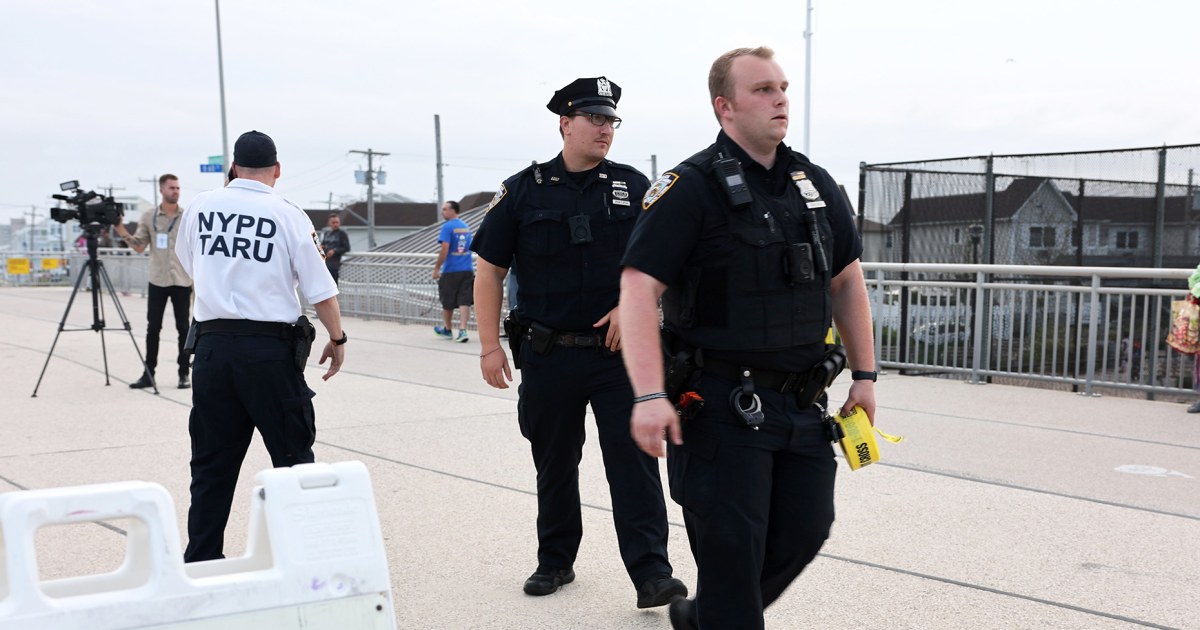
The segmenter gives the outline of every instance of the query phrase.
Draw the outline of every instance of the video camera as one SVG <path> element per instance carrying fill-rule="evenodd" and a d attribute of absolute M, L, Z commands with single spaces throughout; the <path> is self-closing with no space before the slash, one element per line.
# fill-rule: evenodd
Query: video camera
<path fill-rule="evenodd" d="M 70 196 L 55 194 L 53 198 L 69 204 L 75 208 L 51 208 L 50 215 L 53 220 L 64 223 L 76 218 L 83 224 L 115 225 L 121 222 L 123 214 L 120 204 L 117 204 L 111 196 L 103 196 L 94 191 L 81 191 L 77 179 L 60 184 L 61 190 L 74 193 Z"/>

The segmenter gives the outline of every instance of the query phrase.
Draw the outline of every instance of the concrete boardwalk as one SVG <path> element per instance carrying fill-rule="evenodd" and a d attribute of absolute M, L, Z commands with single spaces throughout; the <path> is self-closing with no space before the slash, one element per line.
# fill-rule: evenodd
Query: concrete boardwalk
<path fill-rule="evenodd" d="M 839 463 L 836 524 L 822 554 L 767 614 L 767 628 L 1200 628 L 1200 416 L 1186 414 L 1183 404 L 1114 398 L 1090 398 L 1063 392 L 884 375 L 878 385 L 880 428 L 906 437 L 901 445 L 883 444 L 884 461 L 854 473 Z M 594 438 L 587 444 L 581 474 L 586 534 L 576 567 L 578 580 L 551 597 L 532 598 L 520 586 L 535 565 L 535 472 L 516 424 L 516 389 L 492 390 L 478 376 L 476 339 L 462 345 L 437 339 L 427 327 L 349 319 L 346 369 L 327 383 L 314 363 L 307 372 L 317 411 L 319 461 L 362 460 L 371 473 L 390 562 L 399 628 L 668 628 L 665 608 L 639 612 L 618 556 L 603 471 Z M 139 479 L 161 483 L 174 498 L 182 532 L 188 501 L 188 417 L 191 391 L 175 390 L 169 368 L 160 396 L 126 388 L 141 372 L 128 333 L 105 333 L 112 386 L 106 388 L 99 335 L 91 332 L 63 332 L 36 399 L 30 397 L 69 295 L 69 289 L 0 289 L 0 491 Z M 46 529 L 38 541 L 44 578 L 89 574 L 115 569 L 125 549 L 123 533 L 93 524 Z M 245 463 L 227 537 L 227 555 L 243 552 L 252 474 L 270 463 L 256 440 Z M 675 573 L 694 588 L 695 572 L 678 507 L 669 501 Z M 134 295 L 120 299 L 143 349 L 146 301 Z M 90 297 L 81 293 L 69 321 L 90 325 Z M 1141 464 L 1143 475 L 1119 471 L 1118 467 Z M 171 349 L 174 332 L 168 322 L 163 346 Z M 106 299 L 109 325 L 120 320 Z M 847 382 L 838 383 L 833 398 L 843 398 Z M 171 368 L 173 356 L 165 350 L 159 362 Z"/>

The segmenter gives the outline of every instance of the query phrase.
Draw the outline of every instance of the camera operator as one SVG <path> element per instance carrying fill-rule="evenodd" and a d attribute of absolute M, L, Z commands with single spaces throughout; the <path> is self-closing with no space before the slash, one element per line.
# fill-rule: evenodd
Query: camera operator
<path fill-rule="evenodd" d="M 296 291 L 299 287 L 330 335 L 319 362 L 331 361 L 322 379 L 329 379 L 341 368 L 347 336 L 341 327 L 336 284 L 326 268 L 313 224 L 300 208 L 277 193 L 273 188 L 281 172 L 274 141 L 262 132 L 250 131 L 239 137 L 233 149 L 237 176 L 223 188 L 198 194 L 183 222 L 176 250 L 183 267 L 196 282 L 193 407 L 189 422 L 192 450 L 188 541 L 185 563 L 222 558 L 224 535 L 240 467 L 256 428 L 276 467 L 314 462 L 315 412 L 303 372 L 316 331 L 302 314 Z"/>
<path fill-rule="evenodd" d="M 160 333 L 168 299 L 172 305 L 178 339 L 178 387 L 183 390 L 189 387 L 189 358 L 184 349 L 188 326 L 192 287 L 192 280 L 183 269 L 175 252 L 176 239 L 183 210 L 178 203 L 181 191 L 178 177 L 167 173 L 158 179 L 162 203 L 152 210 L 144 212 L 137 222 L 136 234 L 130 234 L 123 222 L 118 222 L 115 227 L 118 234 L 130 248 L 140 253 L 150 248 L 146 353 L 145 362 L 148 370 L 137 381 L 130 384 L 131 388 L 140 389 L 152 386 L 157 362 Z"/>

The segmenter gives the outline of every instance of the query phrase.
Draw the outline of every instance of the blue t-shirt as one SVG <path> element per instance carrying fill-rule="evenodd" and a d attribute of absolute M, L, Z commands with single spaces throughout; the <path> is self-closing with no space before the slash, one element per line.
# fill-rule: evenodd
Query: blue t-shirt
<path fill-rule="evenodd" d="M 472 237 L 470 230 L 466 223 L 460 219 L 455 218 L 445 222 L 440 231 L 438 241 L 440 243 L 449 243 L 449 248 L 447 256 L 442 268 L 443 273 L 467 271 L 473 271 L 472 261 L 470 248 Z"/>

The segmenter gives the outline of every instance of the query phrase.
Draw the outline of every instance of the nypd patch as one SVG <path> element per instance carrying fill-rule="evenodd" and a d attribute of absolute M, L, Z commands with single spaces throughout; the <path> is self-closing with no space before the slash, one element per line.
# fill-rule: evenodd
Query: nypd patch
<path fill-rule="evenodd" d="M 326 259 L 326 254 L 319 237 L 316 231 L 314 230 L 309 233 L 315 246 L 322 259 Z"/>
<path fill-rule="evenodd" d="M 500 186 L 500 190 L 496 193 L 485 209 L 485 214 L 494 208 L 503 198 L 507 192 L 506 188 L 503 183 Z"/>
<path fill-rule="evenodd" d="M 656 180 L 652 184 L 645 194 L 641 204 L 644 211 L 648 210 L 655 202 L 664 195 L 679 178 L 678 174 L 669 171 L 664 173 Z"/>

